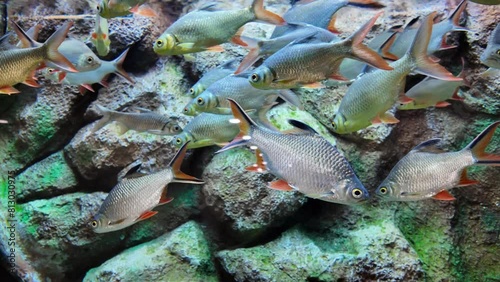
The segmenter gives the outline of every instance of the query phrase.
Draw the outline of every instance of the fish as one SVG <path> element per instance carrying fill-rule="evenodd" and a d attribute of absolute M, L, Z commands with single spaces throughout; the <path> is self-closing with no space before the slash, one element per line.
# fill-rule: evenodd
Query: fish
<path fill-rule="evenodd" d="M 9 42 L 9 38 L 11 37 L 13 33 L 12 32 L 8 32 L 1 37 L 0 38 L 0 51 L 12 49 L 17 48 L 29 48 L 30 46 L 29 42 L 25 41 L 24 43 L 27 44 L 23 46 L 23 42 L 21 41 L 14 45 Z M 37 40 L 41 26 L 40 24 L 36 24 L 26 31 L 26 34 L 35 41 Z"/>
<path fill-rule="evenodd" d="M 462 0 L 461 2 L 454 10 L 447 19 L 433 25 L 433 29 L 427 51 L 429 55 L 430 55 L 440 50 L 444 50 L 457 47 L 446 44 L 446 39 L 445 35 L 449 32 L 456 31 L 471 31 L 466 28 L 459 25 L 460 17 L 467 5 L 467 0 Z M 418 18 L 415 18 L 408 24 L 402 33 L 400 33 L 390 50 L 391 53 L 398 57 L 402 57 L 408 49 L 418 29 L 416 25 Z"/>
<path fill-rule="evenodd" d="M 0 70 L 0 94 L 14 94 L 20 92 L 12 86 L 18 83 L 23 83 L 30 86 L 35 87 L 39 86 L 34 77 L 34 73 L 39 66 L 44 62 L 50 62 L 62 69 L 69 72 L 78 72 L 74 65 L 57 50 L 59 46 L 64 40 L 73 22 L 67 22 L 49 37 L 44 44 L 37 43 L 32 39 L 14 22 L 12 22 L 14 30 L 24 45 L 29 45 L 29 48 L 0 51 L 0 64 L 2 67 Z"/>
<path fill-rule="evenodd" d="M 236 68 L 236 67 L 232 66 L 236 63 L 236 60 L 230 60 L 217 67 L 206 72 L 188 91 L 187 95 L 193 98 L 199 95 L 212 84 L 217 81 L 229 75 L 233 74 Z"/>
<path fill-rule="evenodd" d="M 184 109 L 183 113 L 187 115 L 195 115 L 201 112 L 207 112 L 219 114 L 231 114 L 230 105 L 226 98 L 231 98 L 235 100 L 246 110 L 258 110 L 268 105 L 273 104 L 278 96 L 293 105 L 301 109 L 303 108 L 297 95 L 290 90 L 264 90 L 254 88 L 248 81 L 246 73 L 239 75 L 231 75 L 217 81 L 211 85 L 201 94 L 189 102 Z"/>
<path fill-rule="evenodd" d="M 485 165 L 500 166 L 500 156 L 494 154 L 486 153 L 485 150 L 490 142 L 500 121 L 491 124 L 478 135 L 473 141 L 460 151 L 452 152 L 444 152 L 437 147 L 441 140 L 437 138 L 426 141 L 420 144 L 414 148 L 396 164 L 389 174 L 382 182 L 376 190 L 377 197 L 384 201 L 416 201 L 431 198 L 441 200 L 452 200 L 456 199 L 447 190 L 456 187 L 467 186 L 480 183 L 467 177 L 467 168 L 472 165 Z"/>
<path fill-rule="evenodd" d="M 122 54 L 112 61 L 101 61 L 101 66 L 95 70 L 77 73 L 69 73 L 48 67 L 43 73 L 46 79 L 47 79 L 69 85 L 80 85 L 79 91 L 83 95 L 87 89 L 88 91 L 95 92 L 90 84 L 99 83 L 106 87 L 108 86 L 106 80 L 109 74 L 114 73 L 126 79 L 129 83 L 134 84 L 134 80 L 125 71 L 122 66 L 129 49 L 128 47 Z"/>
<path fill-rule="evenodd" d="M 489 39 L 488 44 L 486 48 L 483 52 L 480 58 L 481 62 L 482 63 L 490 68 L 500 69 L 500 22 L 492 32 Z"/>
<path fill-rule="evenodd" d="M 408 103 L 400 103 L 396 106 L 398 110 L 408 110 L 421 109 L 434 106 L 435 107 L 446 107 L 452 104 L 445 101 L 449 99 L 460 101 L 465 100 L 458 95 L 458 88 L 464 85 L 470 87 L 472 86 L 465 80 L 465 73 L 463 69 L 457 77 L 462 78 L 462 81 L 449 81 L 437 79 L 429 77 L 426 78 L 414 86 L 405 93 L 405 96 L 413 100 Z"/>
<path fill-rule="evenodd" d="M 352 5 L 364 7 L 373 7 L 380 8 L 385 6 L 376 1 L 370 0 L 353 0 L 349 1 L 329 0 L 316 0 L 314 1 L 308 0 L 297 2 L 293 7 L 286 12 L 283 16 L 286 22 L 309 24 L 320 28 L 327 29 L 337 34 L 338 32 L 334 25 L 336 19 L 335 14 L 342 8 L 348 5 Z M 279 37 L 289 32 L 291 26 L 285 25 L 276 27 L 272 33 L 271 38 Z"/>
<path fill-rule="evenodd" d="M 151 210 L 158 206 L 171 202 L 173 198 L 167 196 L 167 190 L 168 184 L 172 183 L 205 184 L 202 180 L 186 174 L 180 170 L 182 162 L 186 153 L 188 143 L 185 143 L 179 150 L 171 161 L 167 168 L 161 170 L 155 173 L 150 174 L 130 173 L 130 170 L 109 193 L 91 222 L 90 225 L 95 233 L 105 233 L 119 230 L 151 217 L 159 212 Z"/>
<path fill-rule="evenodd" d="M 238 30 L 246 23 L 257 20 L 276 25 L 283 25 L 285 22 L 280 16 L 264 9 L 263 4 L 263 0 L 254 0 L 251 6 L 244 9 L 224 11 L 213 11 L 214 2 L 202 7 L 183 16 L 173 23 L 154 43 L 154 51 L 159 55 L 179 55 L 205 51 L 215 51 L 219 52 L 223 50 L 220 44 L 228 42 L 232 39 L 233 43 L 242 44 L 239 39 Z"/>
<path fill-rule="evenodd" d="M 500 5 L 500 0 L 469 0 L 472 2 L 485 5 Z"/>
<path fill-rule="evenodd" d="M 142 113 L 131 113 L 114 111 L 110 110 L 105 107 L 100 105 L 96 105 L 97 109 L 103 116 L 93 127 L 90 133 L 93 134 L 103 127 L 112 122 L 117 122 L 120 127 L 119 135 L 123 135 L 129 130 L 133 130 L 139 132 L 145 132 L 158 135 L 174 135 L 180 133 L 182 129 L 178 122 L 178 118 L 171 117 L 167 117 L 145 109 L 140 109 Z"/>
<path fill-rule="evenodd" d="M 345 134 L 357 131 L 373 124 L 382 123 L 396 123 L 400 121 L 387 111 L 397 102 L 398 98 L 402 102 L 408 102 L 409 98 L 404 95 L 404 89 L 407 75 L 411 72 L 415 71 L 432 77 L 449 81 L 461 81 L 462 79 L 454 76 L 443 67 L 431 59 L 427 54 L 427 46 L 429 42 L 433 26 L 433 21 L 436 11 L 426 17 L 415 36 L 410 47 L 404 56 L 400 59 L 390 64 L 393 69 L 392 71 L 378 70 L 374 70 L 366 73 L 361 76 L 349 87 L 339 106 L 337 111 L 332 118 L 332 123 L 333 131 L 339 134 Z"/>
<path fill-rule="evenodd" d="M 288 22 L 289 29 L 286 34 L 267 40 L 261 40 L 250 38 L 243 36 L 240 37 L 241 41 L 245 43 L 244 48 L 249 49 L 249 52 L 242 61 L 237 69 L 234 73 L 237 74 L 241 73 L 245 71 L 261 58 L 275 53 L 293 41 L 305 38 L 307 43 L 316 42 L 325 42 L 323 43 L 340 41 L 340 38 L 335 34 L 327 30 L 311 25 L 300 23 L 292 23 Z"/>
<path fill-rule="evenodd" d="M 96 18 L 95 31 L 91 35 L 91 40 L 100 56 L 106 56 L 110 50 L 110 46 L 111 42 L 109 38 L 109 27 L 107 18 L 103 18 L 97 13 Z"/>
<path fill-rule="evenodd" d="M 188 149 L 197 148 L 214 145 L 223 146 L 233 139 L 239 133 L 239 129 L 238 125 L 230 122 L 234 117 L 231 115 L 223 115 L 208 113 L 202 113 L 195 117 L 186 125 L 181 133 L 173 137 L 172 141 L 172 145 L 179 147 L 189 141 Z"/>
<path fill-rule="evenodd" d="M 157 17 L 157 13 L 151 8 L 143 5 L 147 0 L 101 0 L 96 7 L 99 15 L 104 18 L 108 19 L 125 16 L 132 14 L 144 16 L 149 17 Z"/>
<path fill-rule="evenodd" d="M 68 38 L 62 42 L 58 49 L 58 51 L 66 57 L 75 67 L 79 72 L 84 72 L 94 70 L 101 66 L 102 62 L 86 44 L 81 41 L 74 38 Z M 46 63 L 47 67 L 53 68 L 57 68 L 57 66 L 50 63 Z"/>
<path fill-rule="evenodd" d="M 255 88 L 264 89 L 274 89 L 297 88 L 303 87 L 316 88 L 320 86 L 319 81 L 331 78 L 339 80 L 347 80 L 338 74 L 338 69 L 340 64 L 344 58 L 353 58 L 362 61 L 379 68 L 387 70 L 392 69 L 384 59 L 374 51 L 362 44 L 363 39 L 372 27 L 382 12 L 379 12 L 356 32 L 345 40 L 326 43 L 310 43 L 300 44 L 302 40 L 293 42 L 267 58 L 258 68 L 256 68 L 248 78 L 250 82 Z"/>
<path fill-rule="evenodd" d="M 349 163 L 333 145 L 307 125 L 297 120 L 289 120 L 290 124 L 298 128 L 298 132 L 287 134 L 257 125 L 234 100 L 228 99 L 236 122 L 241 131 L 233 141 L 217 152 L 222 152 L 238 146 L 249 145 L 256 150 L 257 163 L 246 168 L 250 171 L 261 172 L 268 171 L 280 179 L 268 184 L 269 188 L 285 191 L 298 191 L 308 197 L 334 203 L 350 205 L 358 204 L 368 199 L 369 194 L 355 174 Z"/>

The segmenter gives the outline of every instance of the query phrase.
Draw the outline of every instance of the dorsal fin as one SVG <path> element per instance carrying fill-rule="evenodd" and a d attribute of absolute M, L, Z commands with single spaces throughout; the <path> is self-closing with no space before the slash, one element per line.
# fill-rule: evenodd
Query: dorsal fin
<path fill-rule="evenodd" d="M 209 3 L 207 3 L 198 8 L 197 10 L 210 11 L 215 11 L 215 6 L 219 3 L 211 2 Z"/>
<path fill-rule="evenodd" d="M 228 69 L 233 70 L 237 68 L 238 64 L 238 60 L 236 59 L 231 59 L 218 66 L 218 68 L 224 69 Z"/>
<path fill-rule="evenodd" d="M 419 20 L 420 16 L 418 16 L 410 20 L 407 24 L 404 29 L 406 30 L 407 29 L 411 29 L 419 27 L 417 26 L 416 25 Z"/>
<path fill-rule="evenodd" d="M 133 109 L 140 112 L 141 113 L 151 113 L 154 111 L 140 107 L 133 107 Z"/>
<path fill-rule="evenodd" d="M 141 160 L 136 160 L 123 169 L 118 175 L 118 182 L 119 182 L 126 178 L 134 178 L 139 177 L 144 175 L 146 174 L 140 173 L 138 171 L 142 164 L 140 161 Z"/>
<path fill-rule="evenodd" d="M 441 138 L 435 138 L 423 142 L 416 146 L 412 149 L 412 152 L 424 152 L 437 153 L 442 152 L 442 150 L 436 147 L 442 140 Z"/>
<path fill-rule="evenodd" d="M 288 119 L 288 123 L 293 126 L 306 132 L 313 134 L 319 134 L 316 130 L 301 121 L 300 121 L 293 119 Z"/>

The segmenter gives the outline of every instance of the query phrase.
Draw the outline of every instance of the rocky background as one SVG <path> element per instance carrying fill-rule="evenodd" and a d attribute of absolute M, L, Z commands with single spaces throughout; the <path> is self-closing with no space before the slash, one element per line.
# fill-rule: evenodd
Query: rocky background
<path fill-rule="evenodd" d="M 110 20 L 111 53 L 104 60 L 114 59 L 130 44 L 131 48 L 124 67 L 137 80 L 133 87 L 118 77 L 111 77 L 110 86 L 82 96 L 75 87 L 55 85 L 42 80 L 43 87 L 37 89 L 19 85 L 20 95 L 0 96 L 0 118 L 9 120 L 11 124 L 0 127 L 1 221 L 6 222 L 7 171 L 15 171 L 17 184 L 16 277 L 24 281 L 268 281 L 500 281 L 500 172 L 496 167 L 472 167 L 469 176 L 482 184 L 451 190 L 457 200 L 452 202 L 434 201 L 379 203 L 372 201 L 362 206 L 350 207 L 305 198 L 302 194 L 271 190 L 265 187 L 273 175 L 248 173 L 243 169 L 255 160 L 252 154 L 246 147 L 214 155 L 215 147 L 195 149 L 184 162 L 184 171 L 207 181 L 204 186 L 171 185 L 168 192 L 176 199 L 171 203 L 157 208 L 160 214 L 123 230 L 104 234 L 94 234 L 88 223 L 116 182 L 116 176 L 123 167 L 136 160 L 141 160 L 145 168 L 152 171 L 164 167 L 177 151 L 170 144 L 170 138 L 130 131 L 118 137 L 113 123 L 90 136 L 90 129 L 98 117 L 94 104 L 120 110 L 134 106 L 152 109 L 162 114 L 179 116 L 184 125 L 190 120 L 180 112 L 189 99 L 184 93 L 204 72 L 228 59 L 243 56 L 248 51 L 226 43 L 224 53 L 197 53 L 195 62 L 189 62 L 180 57 L 157 58 L 152 49 L 152 42 L 177 18 L 209 0 L 192 1 L 156 1 L 150 3 L 162 16 L 158 18 L 136 17 Z M 466 61 L 467 78 L 472 84 L 472 89 L 463 88 L 464 102 L 453 101 L 450 107 L 396 113 L 401 122 L 397 125 L 372 127 L 359 133 L 345 136 L 331 136 L 328 132 L 329 120 L 348 86 L 330 86 L 322 90 L 297 90 L 309 114 L 284 104 L 272 109 L 268 116 L 275 125 L 285 129 L 284 119 L 290 116 L 305 120 L 337 144 L 371 193 L 400 158 L 421 141 L 440 136 L 448 150 L 460 150 L 500 114 L 499 77 L 482 78 L 477 75 L 486 69 L 479 61 L 479 56 L 486 46 L 490 32 L 500 20 L 500 7 L 469 3 L 462 21 L 472 32 L 451 34 L 447 42 L 459 44 L 458 48 L 438 53 L 444 65 L 457 74 L 461 57 Z M 26 28 L 38 22 L 44 26 L 39 40 L 45 40 L 63 21 L 42 19 L 49 15 L 94 14 L 94 1 L 10 1 L 9 16 Z M 459 2 L 454 0 L 381 1 L 386 7 L 370 36 L 415 17 L 436 10 L 445 18 Z M 339 30 L 351 34 L 377 11 L 347 6 L 337 20 Z M 86 41 L 93 28 L 93 20 L 84 19 L 76 22 L 70 35 Z M 245 34 L 254 37 L 270 36 L 273 26 L 252 23 L 247 25 Z M 7 268 L 8 230 L 1 224 L 0 249 L 3 265 Z M 282 15 L 291 5 L 287 0 L 266 0 L 265 6 Z M 244 8 L 250 1 L 221 1 L 224 9 Z M 497 136 L 490 148 L 499 152 L 500 140 Z M 416 76 L 409 79 L 408 88 L 422 77 Z"/>

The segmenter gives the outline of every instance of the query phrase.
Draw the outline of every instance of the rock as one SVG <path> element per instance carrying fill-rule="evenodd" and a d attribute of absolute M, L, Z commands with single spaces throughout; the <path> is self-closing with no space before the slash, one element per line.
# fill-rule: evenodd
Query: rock
<path fill-rule="evenodd" d="M 88 271 L 83 281 L 194 281 L 217 281 L 217 276 L 210 249 L 210 244 L 207 240 L 201 228 L 197 223 L 191 221 L 156 239 L 126 250 L 99 266 Z"/>
<path fill-rule="evenodd" d="M 58 151 L 45 159 L 31 166 L 19 175 L 18 175 L 16 180 L 17 184 L 17 202 L 25 202 L 30 199 L 53 197 L 65 193 L 74 192 L 78 182 L 77 178 L 67 163 L 62 151 Z"/>

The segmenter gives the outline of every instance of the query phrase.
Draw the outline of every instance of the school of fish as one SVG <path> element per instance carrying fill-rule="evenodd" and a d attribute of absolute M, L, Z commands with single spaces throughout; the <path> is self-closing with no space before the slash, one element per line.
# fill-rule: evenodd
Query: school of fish
<path fill-rule="evenodd" d="M 267 184 L 269 188 L 285 192 L 296 191 L 310 198 L 346 205 L 361 204 L 372 198 L 384 201 L 414 201 L 428 199 L 455 200 L 449 189 L 479 183 L 467 177 L 467 168 L 472 165 L 500 166 L 500 155 L 485 152 L 500 122 L 492 123 L 461 151 L 451 152 L 439 148 L 440 139 L 431 139 L 415 147 L 395 165 L 373 194 L 366 189 L 341 151 L 307 124 L 291 118 L 287 121 L 294 129 L 282 132 L 271 124 L 265 113 L 282 100 L 301 110 L 305 109 L 293 88 L 321 88 L 329 79 L 350 84 L 328 125 L 335 134 L 355 134 L 360 130 L 379 123 L 395 124 L 401 122 L 393 115 L 393 110 L 413 110 L 431 107 L 445 107 L 465 99 L 460 94 L 459 87 L 474 87 L 465 79 L 466 67 L 462 58 L 462 71 L 455 75 L 440 64 L 434 53 L 457 47 L 446 44 L 446 36 L 451 32 L 472 32 L 459 24 L 468 0 L 462 0 L 444 20 L 437 21 L 437 11 L 376 34 L 367 45 L 363 42 L 383 13 L 379 11 L 353 33 L 341 37 L 335 25 L 339 11 L 348 5 L 360 9 L 383 9 L 383 5 L 373 0 L 302 0 L 282 15 L 266 10 L 264 0 L 255 0 L 245 9 L 221 10 L 216 3 L 207 4 L 189 12 L 172 23 L 153 43 L 153 51 L 161 56 L 181 55 L 190 60 L 189 54 L 199 52 L 223 52 L 222 43 L 233 43 L 248 50 L 245 57 L 224 62 L 206 73 L 185 94 L 193 99 L 180 112 L 165 116 L 141 107 L 121 112 L 96 104 L 96 110 L 102 116 L 90 129 L 91 135 L 112 123 L 117 124 L 119 137 L 129 131 L 172 136 L 171 142 L 164 145 L 178 148 L 178 152 L 167 167 L 155 173 L 139 172 L 141 165 L 132 163 L 118 175 L 118 183 L 110 192 L 89 225 L 97 233 L 116 231 L 158 214 L 153 208 L 173 201 L 166 191 L 169 183 L 205 184 L 203 180 L 183 173 L 180 168 L 187 149 L 216 145 L 221 147 L 217 154 L 240 146 L 249 146 L 255 153 L 256 162 L 245 169 L 251 173 L 270 173 L 277 178 Z M 123 68 L 129 48 L 111 62 L 99 59 L 109 54 L 112 45 L 109 24 L 115 17 L 132 16 L 158 17 L 156 11 L 144 0 L 99 0 L 96 7 L 95 28 L 88 38 L 97 54 L 83 42 L 67 36 L 73 22 L 65 22 L 43 43 L 36 42 L 41 25 L 35 25 L 26 32 L 15 22 L 11 22 L 11 30 L 0 38 L 0 95 L 20 94 L 15 85 L 21 83 L 38 88 L 37 73 L 56 83 L 78 86 L 81 94 L 94 90 L 94 83 L 108 88 L 108 76 L 114 73 L 133 85 L 135 81 Z M 497 24 L 479 61 L 489 68 L 485 75 L 500 67 L 500 24 Z M 252 38 L 242 35 L 245 23 L 257 21 L 276 26 L 270 38 Z M 407 76 L 416 73 L 427 77 L 406 91 Z M 183 127 L 178 117 L 182 114 L 195 117 Z M 472 1 L 486 5 L 499 5 L 498 1 Z M 0 119 L 0 124 L 9 124 L 8 120 Z M 19 42 L 11 44 L 15 34 Z"/>

